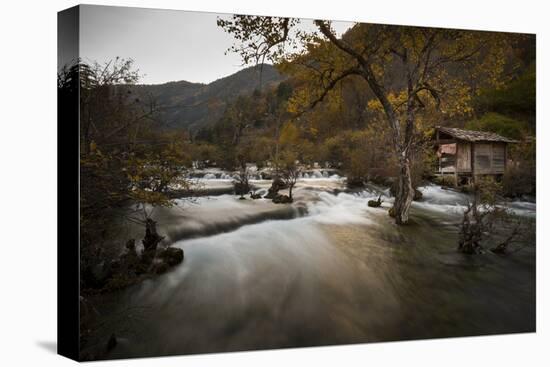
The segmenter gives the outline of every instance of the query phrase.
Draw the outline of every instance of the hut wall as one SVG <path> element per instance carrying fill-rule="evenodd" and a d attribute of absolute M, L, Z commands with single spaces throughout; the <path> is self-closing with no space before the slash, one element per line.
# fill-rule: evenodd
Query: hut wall
<path fill-rule="evenodd" d="M 471 148 L 470 143 L 462 142 L 457 143 L 457 172 L 462 173 L 466 173 L 471 172 Z"/>
<path fill-rule="evenodd" d="M 501 143 L 493 143 L 492 152 L 492 169 L 493 173 L 498 173 L 496 174 L 504 173 L 505 167 L 505 153 L 506 145 Z"/>
<path fill-rule="evenodd" d="M 440 156 L 439 163 L 440 173 L 455 173 L 456 159 L 457 145 L 455 142 L 450 144 L 443 144 L 439 146 L 439 152 Z"/>
<path fill-rule="evenodd" d="M 505 166 L 505 144 L 501 143 L 476 143 L 475 148 L 475 157 L 474 161 L 476 174 L 500 174 L 504 172 Z"/>

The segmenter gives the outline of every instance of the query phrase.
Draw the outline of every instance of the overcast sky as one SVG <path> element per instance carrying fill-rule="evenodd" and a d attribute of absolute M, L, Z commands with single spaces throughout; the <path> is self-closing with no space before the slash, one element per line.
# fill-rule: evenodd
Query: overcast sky
<path fill-rule="evenodd" d="M 168 10 L 83 5 L 80 11 L 80 54 L 85 60 L 103 62 L 110 60 L 117 56 L 124 58 L 132 58 L 143 76 L 140 83 L 153 84 L 179 80 L 207 83 L 231 74 L 243 68 L 241 58 L 235 53 L 223 54 L 235 40 L 216 25 L 216 20 L 221 14 Z M 353 23 L 341 22 L 334 22 L 333 27 L 339 35 L 348 29 Z M 305 29 L 314 29 L 311 20 L 303 20 L 301 27 Z"/>

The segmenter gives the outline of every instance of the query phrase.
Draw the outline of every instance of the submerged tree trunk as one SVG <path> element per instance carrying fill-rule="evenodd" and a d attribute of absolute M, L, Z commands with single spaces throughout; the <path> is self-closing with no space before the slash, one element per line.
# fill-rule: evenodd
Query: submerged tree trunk
<path fill-rule="evenodd" d="M 145 235 L 142 242 L 144 248 L 143 252 L 142 257 L 143 262 L 150 264 L 155 256 L 158 245 L 164 238 L 157 233 L 156 222 L 150 218 L 147 218 L 145 224 Z"/>
<path fill-rule="evenodd" d="M 398 156 L 399 166 L 399 173 L 395 198 L 394 205 L 392 209 L 396 224 L 404 224 L 408 222 L 409 218 L 409 212 L 415 193 L 412 182 L 411 167 L 411 149 L 414 141 L 415 119 L 415 104 L 413 96 L 411 93 L 412 88 L 409 84 L 409 97 L 407 101 L 407 110 L 405 122 L 404 136 L 402 136 L 401 125 L 399 120 L 391 108 L 384 108 L 393 131 L 393 141 L 395 150 Z"/>
<path fill-rule="evenodd" d="M 398 180 L 397 190 L 392 212 L 393 215 L 397 224 L 404 224 L 408 222 L 409 216 L 409 212 L 414 196 L 414 190 L 412 183 L 410 164 L 409 158 L 404 158 L 400 163 L 400 170 Z"/>

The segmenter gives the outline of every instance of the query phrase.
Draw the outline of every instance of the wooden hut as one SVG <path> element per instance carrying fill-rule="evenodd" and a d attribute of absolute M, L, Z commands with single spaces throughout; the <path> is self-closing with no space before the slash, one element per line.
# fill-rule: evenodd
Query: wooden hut
<path fill-rule="evenodd" d="M 518 142 L 494 133 L 468 130 L 445 127 L 436 127 L 435 138 L 435 147 L 437 150 L 438 160 L 437 173 L 443 175 L 454 175 L 455 185 L 463 183 L 470 183 L 476 176 L 485 175 L 502 176 L 506 168 L 508 144 Z"/>

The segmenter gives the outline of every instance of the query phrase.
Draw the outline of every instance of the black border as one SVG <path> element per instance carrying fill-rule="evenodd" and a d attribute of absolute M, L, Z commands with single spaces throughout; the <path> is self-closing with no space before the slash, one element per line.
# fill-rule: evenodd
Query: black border
<path fill-rule="evenodd" d="M 57 350 L 58 354 L 79 361 L 79 216 L 79 96 L 78 79 L 77 84 L 70 94 L 58 92 L 57 151 L 57 196 L 57 259 L 58 263 L 57 268 Z M 74 65 L 79 59 L 79 5 L 58 13 L 58 72 L 65 66 Z"/>

